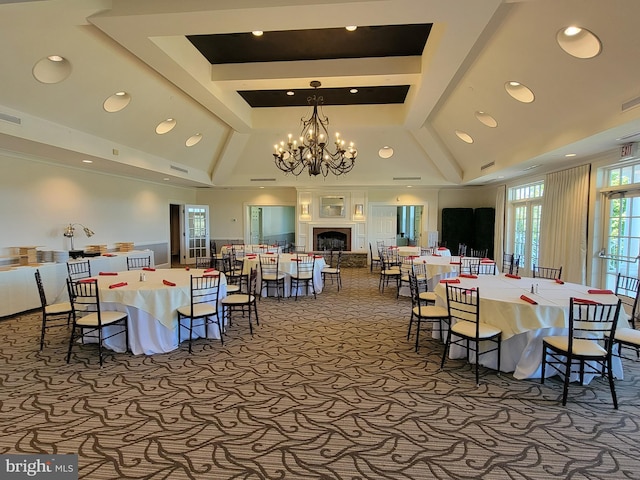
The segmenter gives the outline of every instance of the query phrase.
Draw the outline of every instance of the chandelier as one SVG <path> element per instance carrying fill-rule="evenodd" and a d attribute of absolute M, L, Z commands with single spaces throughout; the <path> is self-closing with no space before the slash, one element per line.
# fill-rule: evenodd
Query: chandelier
<path fill-rule="evenodd" d="M 275 150 L 273 154 L 276 166 L 282 171 L 298 176 L 307 168 L 309 175 L 316 176 L 322 174 L 325 178 L 331 171 L 335 176 L 347 173 L 353 169 L 357 153 L 353 143 L 345 148 L 345 141 L 341 139 L 339 133 L 336 133 L 334 144 L 335 151 L 330 151 L 327 141 L 329 136 L 327 128 L 330 120 L 317 108 L 323 104 L 323 97 L 315 93 L 307 98 L 308 103 L 313 106 L 313 111 L 309 119 L 301 118 L 302 132 L 299 140 L 292 140 L 292 135 L 288 134 L 288 142 L 282 141 L 274 146 Z M 321 82 L 313 80 L 309 85 L 317 90 L 321 86 Z"/>

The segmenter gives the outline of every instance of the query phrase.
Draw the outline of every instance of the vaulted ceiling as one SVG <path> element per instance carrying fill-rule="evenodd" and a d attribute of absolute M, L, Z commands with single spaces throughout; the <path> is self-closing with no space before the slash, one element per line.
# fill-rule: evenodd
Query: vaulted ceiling
<path fill-rule="evenodd" d="M 222 0 L 68 0 L 0 1 L 0 59 L 2 66 L 0 97 L 0 151 L 112 174 L 195 187 L 300 186 L 439 186 L 491 184 L 524 175 L 558 169 L 640 139 L 640 91 L 640 36 L 637 29 L 640 7 L 638 0 Z M 328 178 L 284 175 L 273 165 L 272 145 L 300 132 L 300 119 L 311 111 L 306 103 L 312 79 L 320 81 L 331 133 L 338 131 L 358 146 L 356 166 L 348 175 Z M 603 50 L 592 58 L 577 58 L 566 53 L 555 40 L 559 31 L 573 24 L 589 30 L 601 40 Z M 531 103 L 518 102 L 507 93 L 504 85 L 512 80 L 528 86 L 535 96 Z M 130 101 L 122 110 L 108 112 L 102 103 L 117 92 L 125 92 Z M 156 126 L 170 117 L 176 126 L 165 134 L 156 134 Z M 46 59 L 53 54 L 65 58 L 64 68 Z M 377 152 L 386 145 L 395 151 L 387 160 Z M 202 140 L 189 148 L 185 143 L 198 133 Z M 464 142 L 457 133 L 473 138 L 473 143 Z M 479 121 L 494 118 L 496 126 Z"/>

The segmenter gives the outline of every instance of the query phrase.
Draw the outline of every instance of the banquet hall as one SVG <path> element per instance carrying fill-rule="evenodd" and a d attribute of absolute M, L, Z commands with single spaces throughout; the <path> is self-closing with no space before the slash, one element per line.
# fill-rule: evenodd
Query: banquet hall
<path fill-rule="evenodd" d="M 617 464 L 619 478 L 632 478 L 638 459 L 604 453 L 605 447 L 579 429 L 581 422 L 603 432 L 613 424 L 637 428 L 638 366 L 623 359 L 624 379 L 617 382 L 621 406 L 615 412 L 604 381 L 574 391 L 580 400 L 565 408 L 558 403 L 561 387 L 486 369 L 477 391 L 471 366 L 453 361 L 438 370 L 442 346 L 423 334 L 418 353 L 405 337 L 411 302 L 409 298 L 378 290 L 379 270 L 372 262 L 380 244 L 424 248 L 483 248 L 500 269 L 505 254 L 520 255 L 519 274 L 528 278 L 536 265 L 562 267 L 562 281 L 593 288 L 614 290 L 617 274 L 639 277 L 640 233 L 635 207 L 640 197 L 640 66 L 638 62 L 640 2 L 632 0 L 184 0 L 0 0 L 0 57 L 3 67 L 0 95 L 0 217 L 3 225 L 0 250 L 0 338 L 11 344 L 10 378 L 28 394 L 0 394 L 0 404 L 8 406 L 56 396 L 55 387 L 21 376 L 25 368 L 73 385 L 84 373 L 113 399 L 136 371 L 155 379 L 165 374 L 180 385 L 176 402 L 165 412 L 195 426 L 175 433 L 181 445 L 219 436 L 269 452 L 245 456 L 239 447 L 223 461 L 221 450 L 208 459 L 163 445 L 186 460 L 166 478 L 213 478 L 188 461 L 202 462 L 223 478 L 276 478 L 281 467 L 285 478 L 397 478 L 383 464 L 396 450 L 417 460 L 398 460 L 398 477 L 433 478 L 461 478 L 487 459 L 493 439 L 501 447 L 521 435 L 560 435 L 551 424 L 574 421 L 571 438 L 563 439 L 585 477 L 608 478 L 595 459 L 608 455 L 601 465 Z M 65 363 L 65 333 L 57 333 L 41 353 L 38 349 L 37 291 L 31 270 L 15 283 L 11 271 L 95 247 L 115 254 L 123 243 L 151 254 L 157 270 L 194 265 L 195 259 L 234 244 L 283 244 L 319 254 L 325 235 L 341 234 L 345 265 L 341 291 L 331 284 L 297 300 L 262 298 L 258 303 L 261 326 L 252 334 L 235 320 L 228 339 L 194 344 L 192 356 L 179 349 L 157 355 L 109 354 L 99 370 L 92 352 L 79 351 L 80 361 Z M 279 427 L 237 436 L 197 429 L 198 407 L 187 413 L 189 400 L 220 401 L 220 410 L 253 397 L 284 417 L 305 411 L 296 407 L 314 370 L 314 351 L 328 390 L 318 384 L 308 408 L 334 413 L 321 399 L 333 402 L 342 422 L 319 426 L 317 439 L 296 439 L 288 427 L 309 432 L 317 419 L 271 422 Z M 126 442 L 126 437 L 95 436 L 95 444 L 79 457 L 82 478 L 134 478 L 142 472 L 119 456 L 122 445 L 106 453 L 101 442 Z M 442 431 L 462 439 L 459 444 L 447 441 L 440 458 L 465 461 L 468 469 L 450 470 L 414 445 L 443 441 L 436 429 L 427 431 L 422 419 L 450 408 L 473 427 Z M 90 445 L 88 438 L 55 447 L 70 426 L 61 421 L 47 438 L 28 443 L 48 428 L 40 423 L 0 446 L 5 453 L 79 453 L 65 450 Z M 327 122 L 327 144 L 342 166 L 320 155 L 316 172 L 301 160 L 292 167 L 314 104 Z M 538 446 L 525 442 L 521 451 L 495 451 L 501 461 L 514 454 L 514 470 L 483 466 L 485 478 L 502 478 L 516 472 L 540 478 L 545 468 L 519 466 Z M 556 476 L 570 461 L 550 449 L 540 456 L 549 476 Z M 517 419 L 543 423 L 541 430 L 519 430 L 504 419 L 524 409 L 540 411 Z M 376 416 L 412 418 L 420 416 L 407 435 L 391 434 L 408 427 L 403 421 L 377 429 Z M 227 361 L 231 379 L 224 398 L 209 394 Z M 368 460 L 362 441 L 350 438 L 349 429 L 380 442 Z M 127 408 L 154 409 L 145 399 L 145 382 Z M 440 392 L 453 400 L 429 411 L 421 396 L 432 401 Z M 375 386 L 397 395 L 384 406 L 375 400 Z M 164 450 L 153 451 L 155 478 L 161 478 Z M 195 392 L 180 376 L 195 381 L 201 375 L 212 383 Z M 611 441 L 623 451 L 634 437 L 616 432 Z M 299 343 L 282 347 L 286 360 L 277 360 L 278 340 L 288 336 Z M 492 415 L 505 425 L 499 433 L 483 431 Z M 232 391 L 246 373 L 254 390 Z M 171 434 L 170 421 L 158 412 L 159 431 Z M 253 415 L 260 405 L 244 405 L 237 415 Z M 334 358 L 350 363 L 344 378 Z M 27 249 L 37 250 L 39 260 L 24 260 Z M 280 442 L 293 442 L 298 450 L 276 449 Z M 22 338 L 18 319 L 24 324 L 32 338 Z M 366 388 L 354 379 L 363 368 Z M 312 452 L 328 448 L 321 463 Z M 375 337 L 384 347 L 376 358 Z M 385 369 L 377 379 L 371 365 Z M 102 469 L 88 466 L 93 455 Z M 109 416 L 108 400 L 98 406 Z M 347 142 L 333 146 L 336 134 Z M 248 431 L 252 421 L 237 422 Z"/>

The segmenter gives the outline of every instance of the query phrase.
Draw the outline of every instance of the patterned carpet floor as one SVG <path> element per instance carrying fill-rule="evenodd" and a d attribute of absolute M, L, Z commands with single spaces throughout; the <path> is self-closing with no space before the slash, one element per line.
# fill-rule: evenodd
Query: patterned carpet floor
<path fill-rule="evenodd" d="M 607 383 L 597 378 L 588 387 L 571 386 L 568 406 L 560 405 L 562 386 L 557 377 L 541 385 L 538 380 L 515 380 L 510 374 L 481 369 L 481 387 L 475 385 L 472 367 L 462 360 L 450 360 L 442 371 L 438 368 L 443 344 L 422 334 L 419 354 L 414 352 L 414 341 L 406 339 L 411 300 L 395 297 L 395 290 L 377 291 L 378 275 L 365 269 L 344 269 L 342 291 L 329 284 L 318 298 L 262 299 L 258 304 L 260 323 L 251 337 L 246 319 L 237 316 L 226 334 L 224 346 L 217 340 L 196 340 L 191 356 L 185 345 L 168 354 L 143 356 L 110 352 L 99 369 L 95 345 L 76 348 L 69 364 L 64 361 L 68 331 L 64 328 L 49 332 L 44 350 L 39 352 L 40 314 L 35 312 L 0 320 L 0 453 L 78 453 L 80 478 L 92 479 L 534 479 L 597 479 L 640 478 L 640 362 L 624 360 L 625 378 L 616 382 L 621 409 L 613 410 Z"/>

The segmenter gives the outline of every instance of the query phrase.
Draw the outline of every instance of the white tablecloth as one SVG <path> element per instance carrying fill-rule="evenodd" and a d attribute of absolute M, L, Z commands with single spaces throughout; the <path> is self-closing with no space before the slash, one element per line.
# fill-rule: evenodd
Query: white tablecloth
<path fill-rule="evenodd" d="M 130 351 L 135 354 L 151 354 L 168 352 L 178 348 L 178 323 L 177 308 L 190 304 L 190 276 L 202 276 L 204 269 L 181 269 L 161 269 L 154 271 L 144 271 L 146 281 L 140 281 L 139 277 L 142 271 L 125 271 L 112 276 L 95 276 L 98 280 L 101 305 L 103 309 L 126 312 L 128 316 L 129 340 Z M 119 335 L 104 341 L 105 346 L 116 351 L 125 352 L 124 335 Z M 203 328 L 195 332 L 196 337 L 220 338 L 217 326 L 209 326 L 206 335 Z M 226 297 L 226 277 L 221 273 L 219 299 Z M 126 286 L 110 289 L 109 285 L 126 282 Z M 175 283 L 176 287 L 164 285 L 163 280 Z M 218 313 L 222 314 L 221 306 Z"/>
<path fill-rule="evenodd" d="M 571 283 L 559 284 L 552 280 L 523 277 L 519 279 L 508 278 L 503 275 L 481 275 L 476 279 L 460 278 L 460 283 L 453 285 L 459 287 L 478 288 L 480 296 L 480 321 L 499 327 L 502 331 L 502 347 L 501 370 L 507 372 L 513 372 L 516 379 L 533 378 L 541 378 L 542 340 L 547 335 L 568 335 L 569 297 L 575 297 L 589 299 L 604 303 L 616 303 L 618 298 L 614 295 L 591 294 L 587 292 L 591 287 Z M 446 285 L 440 282 L 434 290 L 437 296 L 436 304 L 446 307 Z M 481 356 L 481 364 L 495 369 L 497 365 L 497 352 Z M 614 357 L 614 375 L 618 378 L 622 378 L 622 365 L 619 358 Z M 461 358 L 467 354 L 461 347 L 450 351 L 451 358 Z M 626 313 L 621 311 L 618 328 L 629 326 Z M 535 300 L 539 305 L 533 305 L 519 298 L 523 294 Z M 537 286 L 538 293 L 531 294 L 531 285 Z M 554 375 L 553 369 L 547 369 L 548 375 Z"/>
<path fill-rule="evenodd" d="M 246 245 L 223 245 L 221 248 L 221 253 L 226 254 L 231 252 L 232 247 L 235 247 L 236 253 L 241 254 L 267 252 L 267 251 L 275 253 L 282 253 L 282 248 L 281 246 L 262 244 L 248 244 Z"/>
<path fill-rule="evenodd" d="M 297 256 L 294 254 L 279 254 L 279 271 L 285 274 L 285 288 L 284 297 L 291 296 L 291 286 L 290 275 L 295 273 L 297 266 L 295 261 L 291 260 Z M 326 264 L 322 256 L 317 255 L 315 261 L 313 279 L 314 277 L 314 286 L 316 293 L 321 293 L 323 289 L 323 284 L 321 272 Z M 261 281 L 261 275 L 259 261 L 259 255 L 254 256 L 250 255 L 249 257 L 245 257 L 243 269 L 244 274 L 248 274 L 251 268 L 257 269 L 257 285 L 260 289 Z M 298 288 L 298 296 L 306 295 L 307 293 L 303 285 Z M 264 298 L 267 294 L 266 287 L 260 292 Z M 273 289 L 270 290 L 273 294 Z"/>

